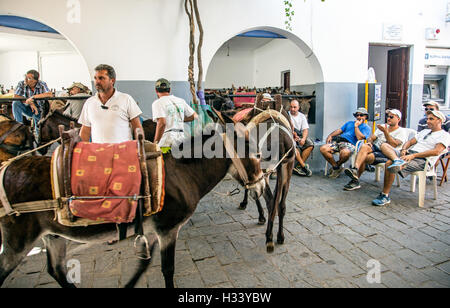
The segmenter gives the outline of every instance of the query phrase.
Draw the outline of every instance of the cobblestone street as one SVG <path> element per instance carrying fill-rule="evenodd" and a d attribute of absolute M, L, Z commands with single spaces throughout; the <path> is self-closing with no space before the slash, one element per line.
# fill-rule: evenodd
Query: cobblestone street
<path fill-rule="evenodd" d="M 180 288 L 241 287 L 245 288 L 354 287 L 450 287 L 450 183 L 438 188 L 438 200 L 433 200 L 432 185 L 428 183 L 424 210 L 418 207 L 418 193 L 409 192 L 410 178 L 403 179 L 401 188 L 394 187 L 391 196 L 393 201 L 389 206 L 379 208 L 371 206 L 371 201 L 379 194 L 382 183 L 374 183 L 374 173 L 366 173 L 363 178 L 361 190 L 346 193 L 342 188 L 349 180 L 344 174 L 336 181 L 317 174 L 310 178 L 293 177 L 287 203 L 287 213 L 285 219 L 285 230 L 286 240 L 284 245 L 276 245 L 274 253 L 268 254 L 265 250 L 265 226 L 257 226 L 257 211 L 254 202 L 250 202 L 246 211 L 236 209 L 244 194 L 228 197 L 212 192 L 201 201 L 192 219 L 182 228 L 177 244 L 175 275 L 175 286 Z M 80 287 L 122 287 L 129 279 L 138 260 L 134 255 L 133 238 L 112 246 L 102 245 L 85 249 L 75 255 L 69 254 L 68 258 L 80 260 L 82 272 Z M 51 288 L 59 286 L 47 273 L 45 253 L 42 252 L 28 257 L 8 278 L 3 287 Z M 138 283 L 138 287 L 164 288 L 164 281 L 160 268 L 159 248 L 152 264 Z M 371 258 L 381 262 L 381 283 L 369 284 L 367 280 L 368 262 Z M 234 181 L 224 180 L 214 191 L 224 193 L 237 187 Z M 42 247 L 41 240 L 35 246 Z"/>

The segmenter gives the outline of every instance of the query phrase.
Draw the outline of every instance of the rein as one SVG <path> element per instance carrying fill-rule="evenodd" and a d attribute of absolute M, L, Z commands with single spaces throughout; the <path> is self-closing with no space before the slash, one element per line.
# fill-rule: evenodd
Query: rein
<path fill-rule="evenodd" d="M 23 124 L 19 123 L 17 123 L 12 127 L 4 134 L 0 137 L 0 148 L 4 149 L 7 152 L 12 155 L 16 155 L 22 151 L 26 150 L 31 148 L 24 145 L 12 145 L 6 144 L 4 143 L 7 138 L 12 134 L 16 132 L 21 128 L 22 128 Z"/>

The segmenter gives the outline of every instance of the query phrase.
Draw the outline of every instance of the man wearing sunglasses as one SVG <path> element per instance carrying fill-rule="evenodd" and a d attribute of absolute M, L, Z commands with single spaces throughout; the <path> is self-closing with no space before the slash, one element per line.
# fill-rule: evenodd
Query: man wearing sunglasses
<path fill-rule="evenodd" d="M 428 101 L 423 104 L 423 105 L 425 109 L 425 117 L 420 120 L 418 126 L 418 132 L 419 132 L 425 129 L 428 129 L 427 120 L 427 112 L 435 110 L 439 111 L 440 105 L 435 101 Z M 450 133 L 450 117 L 446 116 L 445 120 L 442 124 L 442 129 Z"/>
<path fill-rule="evenodd" d="M 391 145 L 386 143 L 382 145 L 381 150 L 389 159 L 386 165 L 383 190 L 380 194 L 372 203 L 375 206 L 380 206 L 388 204 L 391 202 L 389 195 L 392 185 L 395 179 L 395 174 L 401 171 L 403 175 L 417 171 L 424 170 L 427 157 L 431 165 L 435 164 L 440 155 L 444 153 L 450 144 L 450 134 L 442 129 L 442 124 L 446 119 L 445 115 L 441 112 L 436 110 L 427 111 L 427 122 L 428 128 L 418 133 L 416 137 L 406 142 L 402 147 L 399 154 Z"/>
<path fill-rule="evenodd" d="M 45 101 L 37 100 L 41 98 L 53 97 L 53 93 L 49 89 L 46 83 L 40 80 L 39 81 L 40 74 L 35 70 L 31 70 L 26 73 L 24 81 L 19 82 L 16 88 L 14 98 L 26 98 L 24 102 L 18 101 L 14 101 L 12 105 L 12 110 L 14 117 L 17 122 L 23 123 L 23 117 L 24 115 L 30 118 L 33 118 L 36 124 L 38 123 L 47 104 Z"/>
<path fill-rule="evenodd" d="M 388 109 L 386 112 L 386 124 L 380 125 L 382 124 L 377 125 L 377 129 L 374 134 L 368 139 L 368 143 L 363 145 L 359 151 L 356 158 L 355 165 L 351 168 L 347 168 L 344 170 L 346 175 L 351 179 L 349 183 L 344 186 L 344 190 L 349 191 L 355 190 L 361 188 L 359 179 L 365 170 L 367 164 L 375 165 L 381 163 L 386 163 L 388 159 L 381 150 L 382 145 L 386 143 L 398 150 L 400 150 L 402 145 L 408 140 L 408 131 L 398 125 L 402 117 L 402 113 L 396 109 Z"/>
<path fill-rule="evenodd" d="M 320 148 L 320 152 L 324 157 L 332 166 L 329 173 L 329 178 L 337 178 L 343 171 L 342 165 L 350 158 L 355 149 L 356 143 L 360 140 L 367 140 L 371 134 L 371 129 L 365 122 L 368 118 L 368 111 L 364 108 L 360 108 L 353 114 L 356 120 L 345 123 L 341 128 L 336 130 L 329 135 L 326 140 L 326 144 Z M 339 161 L 336 162 L 333 156 L 334 153 L 339 153 Z"/>
<path fill-rule="evenodd" d="M 114 68 L 105 64 L 95 67 L 95 87 L 98 93 L 87 100 L 84 105 L 78 122 L 82 125 L 80 132 L 80 136 L 83 141 L 87 142 L 91 141 L 95 143 L 120 143 L 132 140 L 134 131 L 138 127 L 142 129 L 140 118 L 142 112 L 133 98 L 129 94 L 122 93 L 115 89 L 116 75 Z"/>

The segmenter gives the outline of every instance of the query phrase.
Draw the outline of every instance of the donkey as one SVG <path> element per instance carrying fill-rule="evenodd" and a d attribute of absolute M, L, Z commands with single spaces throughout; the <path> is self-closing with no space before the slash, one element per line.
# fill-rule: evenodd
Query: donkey
<path fill-rule="evenodd" d="M 254 198 L 259 198 L 265 188 L 265 177 L 260 168 L 260 159 L 256 156 L 235 157 L 231 152 L 231 160 L 227 154 L 222 158 L 206 158 L 203 154 L 202 158 L 176 158 L 170 154 L 164 154 L 165 174 L 165 203 L 162 211 L 150 217 L 144 217 L 144 229 L 147 235 L 156 234 L 150 237 L 149 246 L 150 257 L 153 253 L 156 241 L 159 242 L 161 253 L 161 267 L 166 287 L 174 287 L 175 246 L 180 228 L 188 221 L 193 214 L 200 199 L 208 193 L 229 173 L 241 184 L 249 187 Z M 37 212 L 18 216 L 7 216 L 0 219 L 4 250 L 0 257 L 0 285 L 18 265 L 38 238 L 43 237 L 47 253 L 48 273 L 63 287 L 74 287 L 66 278 L 65 258 L 66 254 L 66 239 L 84 243 L 102 243 L 114 236 L 117 230 L 115 224 L 106 224 L 84 227 L 66 227 L 55 221 L 53 212 Z M 32 201 L 52 199 L 50 176 L 50 156 L 24 157 L 12 163 L 5 173 L 4 187 L 11 204 Z M 213 144 L 224 153 L 229 153 L 230 147 L 225 145 L 223 134 L 201 135 L 201 145 Z M 150 264 L 151 259 L 142 259 L 132 279 L 127 283 L 126 287 L 133 287 Z M 198 142 L 195 136 L 184 141 L 183 146 L 190 144 L 192 150 Z M 239 136 L 245 136 L 245 131 L 236 130 L 234 134 L 235 146 Z M 245 149 L 248 154 L 251 146 L 247 137 L 245 137 Z"/>

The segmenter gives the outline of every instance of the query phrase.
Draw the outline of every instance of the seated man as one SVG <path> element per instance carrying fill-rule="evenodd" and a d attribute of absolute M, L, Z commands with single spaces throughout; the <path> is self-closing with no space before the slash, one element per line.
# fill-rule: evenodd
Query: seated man
<path fill-rule="evenodd" d="M 403 174 L 417 171 L 424 170 L 426 162 L 426 158 L 429 158 L 431 164 L 434 165 L 438 158 L 447 148 L 450 144 L 450 134 L 442 130 L 442 124 L 446 119 L 445 115 L 441 112 L 436 110 L 427 111 L 427 123 L 429 128 L 422 131 L 414 138 L 405 143 L 399 153 L 393 147 L 386 143 L 382 145 L 381 151 L 390 159 L 386 164 L 386 169 L 385 173 L 383 190 L 377 198 L 371 203 L 376 206 L 388 205 L 391 201 L 389 195 L 392 185 L 395 179 L 395 174 L 401 171 Z"/>
<path fill-rule="evenodd" d="M 345 174 L 350 177 L 351 181 L 343 189 L 349 191 L 355 190 L 360 188 L 360 183 L 359 179 L 365 170 L 367 164 L 375 165 L 381 163 L 386 163 L 388 159 L 381 150 L 381 146 L 385 143 L 387 143 L 399 151 L 408 138 L 408 133 L 406 129 L 400 127 L 399 125 L 402 115 L 400 111 L 396 109 L 391 109 L 386 111 L 386 125 L 378 125 L 374 135 L 373 135 L 368 139 L 368 143 L 362 146 L 359 151 L 356 158 L 355 165 L 351 168 L 345 168 Z"/>
<path fill-rule="evenodd" d="M 70 117 L 77 119 L 79 119 L 82 110 L 85 103 L 87 99 L 77 100 L 71 100 L 69 99 L 66 104 L 65 110 L 64 110 L 63 114 Z M 73 85 L 72 86 L 68 88 L 69 93 L 69 97 L 90 96 L 90 92 L 89 88 L 85 86 L 81 83 L 73 83 Z"/>
<path fill-rule="evenodd" d="M 343 170 L 342 166 L 351 156 L 355 150 L 356 143 L 360 140 L 365 140 L 369 138 L 371 134 L 371 130 L 369 126 L 364 123 L 368 118 L 368 111 L 364 108 L 360 108 L 353 114 L 357 121 L 349 121 L 339 129 L 333 132 L 327 137 L 326 142 L 327 143 L 320 148 L 320 152 L 324 157 L 332 166 L 329 173 L 329 178 L 337 178 Z M 339 161 L 335 162 L 333 155 L 335 153 L 339 153 Z"/>
<path fill-rule="evenodd" d="M 308 137 L 309 131 L 309 126 L 305 115 L 298 111 L 300 107 L 298 100 L 292 100 L 290 105 L 290 109 L 289 113 L 294 129 L 294 139 L 296 142 L 296 158 L 298 165 L 294 167 L 294 172 L 301 176 L 312 176 L 312 172 L 309 168 L 305 163 L 314 148 L 314 142 Z"/>
<path fill-rule="evenodd" d="M 422 104 L 425 108 L 425 117 L 420 120 L 418 126 L 418 132 L 428 128 L 427 123 L 427 112 L 430 111 L 435 110 L 439 111 L 440 106 L 438 102 L 433 101 L 429 101 Z M 449 133 L 450 133 L 450 117 L 446 116 L 445 120 L 442 124 L 442 129 Z"/>

